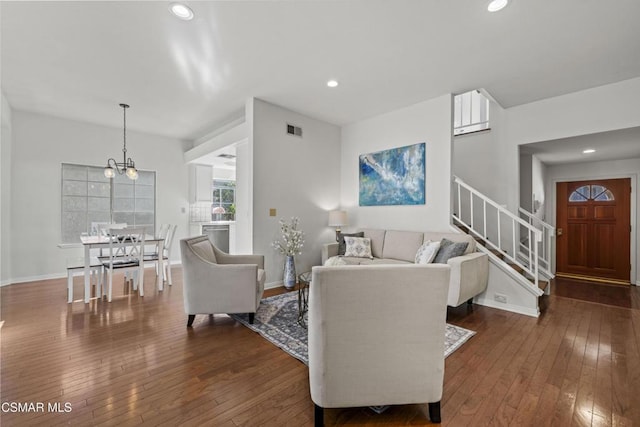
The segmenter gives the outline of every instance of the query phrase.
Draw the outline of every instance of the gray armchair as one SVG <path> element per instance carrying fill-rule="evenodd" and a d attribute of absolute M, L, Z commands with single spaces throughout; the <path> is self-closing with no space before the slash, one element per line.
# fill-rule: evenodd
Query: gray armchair
<path fill-rule="evenodd" d="M 188 316 L 188 328 L 192 325 L 196 314 L 239 313 L 249 313 L 249 321 L 253 323 L 255 313 L 258 307 L 263 294 L 265 281 L 264 256 L 260 255 L 231 255 L 224 252 L 215 247 L 206 236 L 199 236 L 182 239 L 180 243 L 183 277 L 183 291 L 185 312 Z"/>

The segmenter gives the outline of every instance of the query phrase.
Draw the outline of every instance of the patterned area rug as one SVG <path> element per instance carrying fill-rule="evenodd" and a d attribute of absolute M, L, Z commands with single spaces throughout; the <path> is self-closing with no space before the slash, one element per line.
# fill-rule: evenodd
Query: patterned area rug
<path fill-rule="evenodd" d="M 297 292 L 290 292 L 262 299 L 255 317 L 254 324 L 249 324 L 248 315 L 244 314 L 234 314 L 230 316 L 249 328 L 259 333 L 265 338 L 299 360 L 308 365 L 307 340 L 307 330 L 297 323 L 298 311 Z M 475 334 L 476 332 L 452 325 L 447 324 L 445 335 L 445 357 L 449 356 L 465 342 Z"/>

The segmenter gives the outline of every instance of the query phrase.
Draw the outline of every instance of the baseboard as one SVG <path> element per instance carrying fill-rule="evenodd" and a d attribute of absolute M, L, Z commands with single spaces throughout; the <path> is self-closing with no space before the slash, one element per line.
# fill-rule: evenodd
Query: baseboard
<path fill-rule="evenodd" d="M 6 279 L 0 283 L 0 287 L 16 284 L 20 284 L 24 283 L 33 282 L 43 281 L 55 279 L 67 278 L 67 274 L 66 271 L 62 273 L 55 273 L 44 275 L 33 276 L 29 276 L 11 279 Z M 145 263 L 145 269 L 155 268 L 155 263 Z M 181 261 L 170 261 L 171 266 L 181 265 Z M 282 282 L 279 283 L 282 284 Z"/>
<path fill-rule="evenodd" d="M 500 303 L 489 299 L 479 298 L 474 299 L 474 303 L 485 306 L 498 309 L 516 313 L 533 317 L 539 317 L 540 313 L 538 308 L 534 309 L 530 309 L 525 307 L 515 305 Z"/>
<path fill-rule="evenodd" d="M 32 276 L 28 276 L 17 278 L 12 279 L 4 281 L 1 286 L 5 286 L 30 282 L 34 282 L 43 281 L 54 279 L 66 278 L 67 276 L 66 272 L 62 273 L 56 273 L 44 275 Z"/>
<path fill-rule="evenodd" d="M 283 281 L 277 281 L 275 282 L 271 282 L 265 283 L 265 285 L 264 289 L 272 289 L 284 286 Z"/>

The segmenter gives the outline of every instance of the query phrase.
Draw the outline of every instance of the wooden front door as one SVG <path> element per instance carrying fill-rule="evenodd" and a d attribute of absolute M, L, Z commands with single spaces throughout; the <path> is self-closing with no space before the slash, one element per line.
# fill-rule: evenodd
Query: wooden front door
<path fill-rule="evenodd" d="M 629 178 L 615 179 L 557 183 L 557 275 L 562 276 L 576 276 L 618 282 L 629 284 L 630 278 L 630 200 L 631 182 Z"/>

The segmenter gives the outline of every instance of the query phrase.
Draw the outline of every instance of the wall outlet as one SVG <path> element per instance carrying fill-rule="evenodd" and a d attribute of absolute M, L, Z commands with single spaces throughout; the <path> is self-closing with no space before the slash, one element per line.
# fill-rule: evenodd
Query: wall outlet
<path fill-rule="evenodd" d="M 494 299 L 497 303 L 498 302 L 506 304 L 507 302 L 507 296 L 505 295 L 496 293 L 495 295 L 494 293 Z"/>

